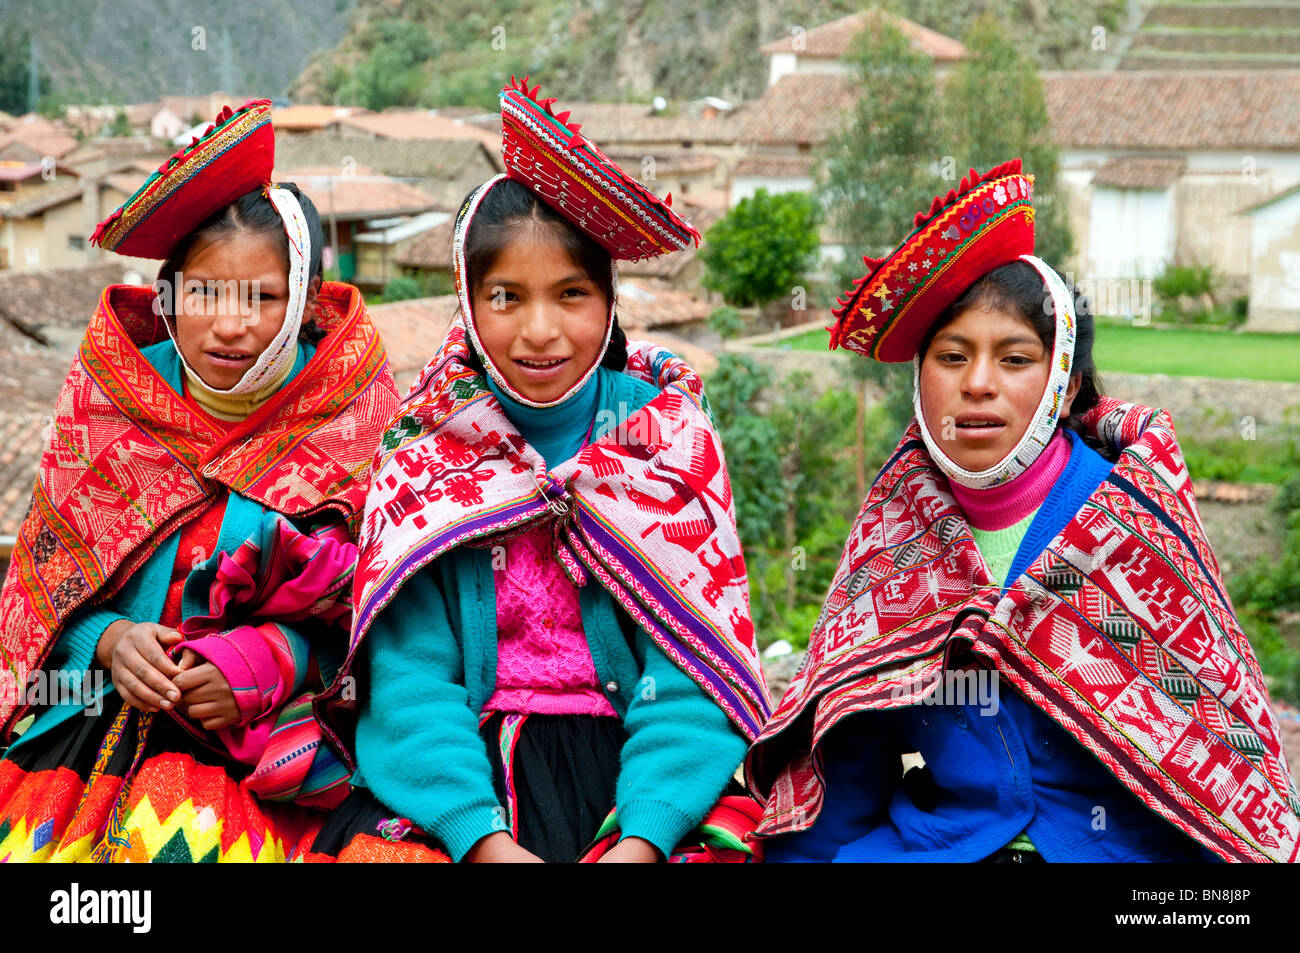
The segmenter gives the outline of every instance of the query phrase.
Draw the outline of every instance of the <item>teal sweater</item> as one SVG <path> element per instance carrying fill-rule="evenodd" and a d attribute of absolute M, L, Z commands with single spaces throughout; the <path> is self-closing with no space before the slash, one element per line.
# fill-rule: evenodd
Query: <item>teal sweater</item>
<path fill-rule="evenodd" d="M 478 730 L 480 712 L 496 688 L 497 639 L 495 582 L 490 550 L 458 547 L 410 578 L 372 625 L 366 641 L 370 688 L 363 700 L 356 733 L 357 785 L 367 786 L 381 802 L 428 831 L 459 861 L 480 838 L 502 828 L 488 754 Z M 616 788 L 616 805 L 622 836 L 642 837 L 667 856 L 717 800 L 743 757 L 748 743 L 724 712 L 629 619 L 600 585 L 591 580 L 578 590 L 581 616 L 599 682 L 627 731 Z M 658 394 L 651 385 L 603 367 L 584 390 L 560 407 L 542 413 L 505 399 L 503 405 L 526 438 L 552 462 L 547 447 L 573 455 L 595 418 L 615 425 Z M 569 422 L 565 434 L 539 434 L 540 448 L 529 434 L 536 416 L 550 422 L 559 413 Z"/>
<path fill-rule="evenodd" d="M 163 542 L 110 601 L 82 607 L 74 613 L 58 637 L 44 665 L 45 670 L 87 674 L 93 670 L 95 649 L 105 629 L 120 618 L 140 622 L 160 619 L 178 549 L 181 533 L 175 532 Z M 228 498 L 218 539 L 217 552 L 231 552 L 259 532 L 266 511 L 260 504 L 232 492 Z M 92 705 L 83 691 L 81 705 L 69 702 L 40 709 L 33 723 L 10 747 L 10 751 L 42 735 L 78 713 L 95 713 L 117 696 L 109 672 L 104 672 L 101 691 L 96 694 Z M 182 373 L 178 353 L 169 339 L 141 349 L 141 353 L 178 394 L 182 392 Z M 298 358 L 292 369 L 289 380 L 298 374 L 315 350 L 315 344 L 300 343 Z M 83 684 L 87 689 L 94 686 L 88 679 Z"/>

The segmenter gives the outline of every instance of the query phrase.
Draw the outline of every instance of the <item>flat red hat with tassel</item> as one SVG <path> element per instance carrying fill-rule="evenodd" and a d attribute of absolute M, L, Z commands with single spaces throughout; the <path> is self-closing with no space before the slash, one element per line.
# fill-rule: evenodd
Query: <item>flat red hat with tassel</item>
<path fill-rule="evenodd" d="M 205 132 L 169 158 L 124 204 L 98 225 L 90 241 L 110 251 L 141 258 L 166 259 L 176 245 L 207 218 L 244 195 L 270 183 L 274 162 L 274 143 L 270 100 L 251 100 L 239 109 L 224 108 Z"/>
<path fill-rule="evenodd" d="M 832 310 L 831 349 L 843 347 L 889 364 L 912 359 L 933 322 L 974 283 L 991 271 L 1034 251 L 1034 210 L 1031 203 L 1032 177 L 1022 174 L 1020 158 L 999 165 L 980 177 L 973 168 L 957 189 L 934 199 L 928 211 L 917 213 L 914 230 L 886 259 L 863 258 L 868 270 L 838 302 L 839 306 Z"/>
<path fill-rule="evenodd" d="M 580 132 L 581 125 L 570 121 L 568 111 L 556 115 L 551 109 L 556 99 L 537 100 L 538 85 L 529 89 L 526 76 L 521 82 L 513 78 L 501 94 L 503 141 L 502 153 L 508 176 L 527 185 L 549 205 L 608 250 L 616 260 L 639 260 L 687 248 L 692 241 L 698 245 L 700 233 L 671 209 L 671 194 L 662 200 L 627 175 Z"/>

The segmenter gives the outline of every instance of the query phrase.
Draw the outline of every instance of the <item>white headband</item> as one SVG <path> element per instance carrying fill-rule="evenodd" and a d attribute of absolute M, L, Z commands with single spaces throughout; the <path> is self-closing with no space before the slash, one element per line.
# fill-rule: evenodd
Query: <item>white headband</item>
<path fill-rule="evenodd" d="M 243 395 L 256 392 L 268 382 L 283 377 L 297 358 L 296 342 L 301 327 L 307 294 L 309 261 L 311 253 L 309 232 L 300 204 L 291 192 L 282 188 L 269 188 L 266 193 L 282 219 L 288 239 L 289 251 L 289 298 L 283 323 L 276 336 L 234 386 L 224 390 L 210 388 L 214 393 L 224 395 Z M 192 375 L 198 376 L 185 360 L 170 322 L 164 321 L 184 368 Z M 174 302 L 181 301 L 181 289 L 174 288 L 171 295 Z M 173 310 L 180 311 L 178 303 Z"/>
<path fill-rule="evenodd" d="M 1003 459 L 983 471 L 973 472 L 960 467 L 944 453 L 928 427 L 922 406 L 920 384 L 921 355 L 914 356 L 914 410 L 926 447 L 938 467 L 953 481 L 974 489 L 984 489 L 1002 485 L 1024 472 L 1040 454 L 1054 434 L 1070 383 L 1077 326 L 1072 299 L 1060 276 L 1043 261 L 1033 255 L 1022 255 L 1020 260 L 1027 262 L 1039 272 L 1048 287 L 1055 315 L 1055 332 L 1051 365 L 1045 389 L 1031 422 L 1017 444 Z"/>
<path fill-rule="evenodd" d="M 499 388 L 517 402 L 533 408 L 547 408 L 559 405 L 581 389 L 597 371 L 607 350 L 612 333 L 617 292 L 617 265 L 611 256 L 611 291 L 604 338 L 601 348 L 595 360 L 578 381 L 557 398 L 546 402 L 537 402 L 527 398 L 511 386 L 484 346 L 478 334 L 472 306 L 465 252 L 465 244 L 470 224 L 479 206 L 491 188 L 509 176 L 501 173 L 483 183 L 468 199 L 457 220 L 453 234 L 453 250 L 452 263 L 457 295 L 467 331 L 475 351 L 479 354 L 488 372 Z"/>

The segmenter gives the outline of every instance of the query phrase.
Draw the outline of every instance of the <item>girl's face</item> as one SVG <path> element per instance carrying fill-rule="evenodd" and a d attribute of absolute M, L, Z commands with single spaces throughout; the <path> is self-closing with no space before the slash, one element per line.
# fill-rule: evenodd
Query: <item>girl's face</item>
<path fill-rule="evenodd" d="M 1029 427 L 1047 384 L 1052 353 L 1044 346 L 1030 323 L 1015 313 L 977 305 L 961 313 L 935 335 L 922 359 L 920 374 L 921 399 L 927 427 L 947 455 L 962 469 L 978 472 L 995 465 L 1012 450 Z M 1060 418 L 1066 417 L 1082 380 L 1077 373 L 1072 377 Z"/>
<path fill-rule="evenodd" d="M 282 253 L 271 240 L 258 236 L 238 233 L 200 245 L 182 265 L 182 287 L 173 290 L 176 297 L 176 335 L 178 347 L 188 364 L 208 386 L 222 391 L 235 385 L 277 335 L 284 323 L 288 302 L 288 276 Z"/>
<path fill-rule="evenodd" d="M 473 318 L 482 346 L 514 390 L 533 402 L 544 403 L 558 399 L 594 365 L 604 344 L 610 302 L 592 278 L 557 243 L 549 239 L 546 228 L 526 228 L 500 252 L 472 294 Z"/>

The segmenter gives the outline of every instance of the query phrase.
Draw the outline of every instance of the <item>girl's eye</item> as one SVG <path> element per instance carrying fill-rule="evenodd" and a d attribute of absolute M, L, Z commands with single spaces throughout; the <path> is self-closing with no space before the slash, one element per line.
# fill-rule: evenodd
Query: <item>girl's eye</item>
<path fill-rule="evenodd" d="M 566 296 L 586 296 L 590 293 L 585 289 L 577 286 L 565 289 L 563 293 Z"/>
<path fill-rule="evenodd" d="M 1028 358 L 1020 355 L 1010 355 L 1004 359 L 1016 367 L 1023 367 L 1035 363 L 1035 362 Z"/>
<path fill-rule="evenodd" d="M 941 363 L 948 364 L 956 364 L 964 361 L 964 356 L 958 353 L 952 352 L 938 354 L 938 359 Z"/>

